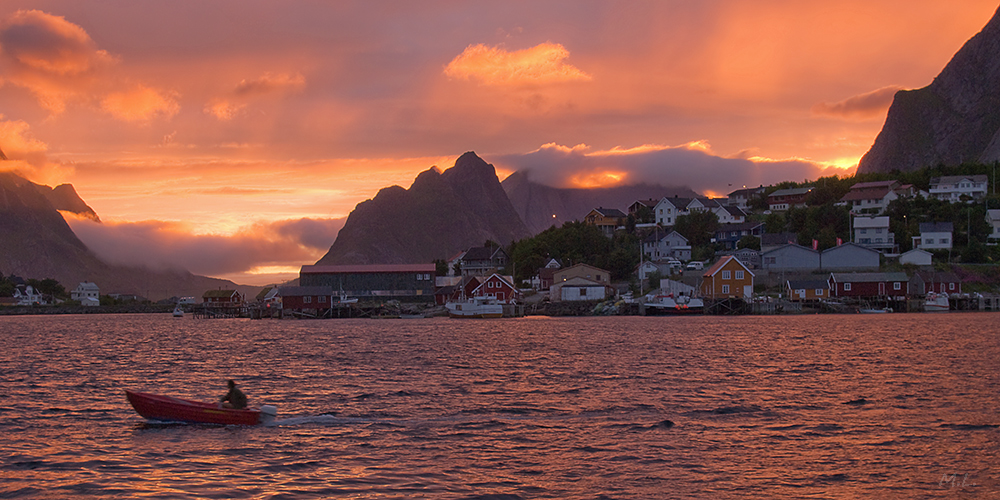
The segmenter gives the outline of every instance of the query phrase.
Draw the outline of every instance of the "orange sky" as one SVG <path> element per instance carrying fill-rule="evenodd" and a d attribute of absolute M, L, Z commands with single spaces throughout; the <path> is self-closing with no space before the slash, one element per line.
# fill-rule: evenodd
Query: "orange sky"
<path fill-rule="evenodd" d="M 875 139 L 894 90 L 926 86 L 964 42 L 982 28 L 997 8 L 996 1 L 806 1 L 778 0 L 585 2 L 352 2 L 34 1 L 6 0 L 0 8 L 0 147 L 11 160 L 4 164 L 43 184 L 71 183 L 105 221 L 102 226 L 72 221 L 81 238 L 109 260 L 131 263 L 154 258 L 204 274 L 257 284 L 290 274 L 325 253 L 344 218 L 357 204 L 391 183 L 408 186 L 417 173 L 435 164 L 447 169 L 462 152 L 474 150 L 504 173 L 529 168 L 534 180 L 558 186 L 640 181 L 687 185 L 704 193 L 726 193 L 734 186 L 806 179 L 854 165 Z"/>

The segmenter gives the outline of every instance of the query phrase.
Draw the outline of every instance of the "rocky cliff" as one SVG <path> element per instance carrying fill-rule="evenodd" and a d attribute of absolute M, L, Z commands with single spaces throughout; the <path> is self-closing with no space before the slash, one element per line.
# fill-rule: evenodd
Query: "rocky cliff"
<path fill-rule="evenodd" d="M 467 152 L 458 159 L 453 167 L 443 172 L 433 168 L 419 174 L 409 189 L 396 186 L 382 188 L 374 198 L 356 205 L 329 251 L 317 264 L 381 264 L 428 263 L 435 259 L 446 259 L 467 248 L 481 245 L 488 239 L 503 244 L 529 236 L 529 232 L 508 199 L 498 179 L 494 168 L 472 152 Z"/>
<path fill-rule="evenodd" d="M 113 293 L 137 294 L 156 300 L 173 296 L 199 296 L 208 289 L 237 287 L 244 293 L 255 293 L 260 287 L 238 287 L 230 281 L 193 275 L 183 270 L 163 272 L 146 269 L 109 265 L 98 258 L 75 235 L 58 210 L 69 211 L 97 219 L 97 214 L 79 198 L 71 185 L 63 185 L 54 189 L 33 183 L 13 173 L 0 171 L 0 274 L 39 279 L 54 278 L 68 290 L 73 290 L 82 281 L 96 282 L 102 294 Z"/>
<path fill-rule="evenodd" d="M 883 128 L 871 148 L 860 161 L 858 172 L 887 172 L 895 169 L 906 171 L 942 164 L 953 165 L 971 161 L 988 162 L 1000 160 L 1000 9 L 983 30 L 968 41 L 957 53 L 930 85 L 921 89 L 898 92 L 895 96 Z"/>

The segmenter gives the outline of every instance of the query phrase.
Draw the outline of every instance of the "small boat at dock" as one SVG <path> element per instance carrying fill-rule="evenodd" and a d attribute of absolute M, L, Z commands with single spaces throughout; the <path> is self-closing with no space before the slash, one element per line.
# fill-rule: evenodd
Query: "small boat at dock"
<path fill-rule="evenodd" d="M 702 314 L 704 311 L 704 304 L 703 299 L 682 294 L 675 296 L 673 294 L 658 295 L 649 300 L 644 304 L 647 315 L 675 315 Z"/>
<path fill-rule="evenodd" d="M 949 297 L 947 293 L 939 293 L 931 292 L 926 295 L 923 308 L 925 312 L 946 312 L 950 310 Z"/>
<path fill-rule="evenodd" d="M 499 318 L 503 317 L 503 306 L 494 300 L 483 297 L 474 297 L 465 300 L 457 301 L 450 301 L 445 304 L 451 318 Z"/>
<path fill-rule="evenodd" d="M 274 406 L 266 405 L 256 408 L 239 409 L 225 408 L 217 403 L 210 403 L 187 400 L 168 396 L 125 390 L 127 399 L 138 414 L 147 419 L 162 422 L 170 422 L 250 426 L 271 423 L 277 415 L 277 410 Z"/>

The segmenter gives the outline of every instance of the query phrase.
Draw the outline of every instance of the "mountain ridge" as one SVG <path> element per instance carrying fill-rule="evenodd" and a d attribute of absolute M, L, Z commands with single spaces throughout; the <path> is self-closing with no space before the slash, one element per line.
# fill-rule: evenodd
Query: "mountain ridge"
<path fill-rule="evenodd" d="M 968 161 L 991 162 L 1000 160 L 1000 75 L 1000 7 L 986 26 L 961 47 L 930 85 L 916 90 L 905 90 L 897 92 L 889 109 L 885 123 L 870 149 L 859 162 L 858 172 L 888 172 L 894 170 L 912 171 L 924 167 L 942 165 L 957 165 Z"/>

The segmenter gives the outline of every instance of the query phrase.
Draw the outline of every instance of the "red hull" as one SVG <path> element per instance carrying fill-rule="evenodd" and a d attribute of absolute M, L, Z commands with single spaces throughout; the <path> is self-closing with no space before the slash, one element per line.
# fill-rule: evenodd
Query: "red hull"
<path fill-rule="evenodd" d="M 200 402 L 181 399 L 174 397 L 135 392 L 125 390 L 127 398 L 135 410 L 146 419 L 161 421 L 231 425 L 256 425 L 261 423 L 261 412 L 256 409 L 232 409 L 220 408 L 218 404 Z"/>

